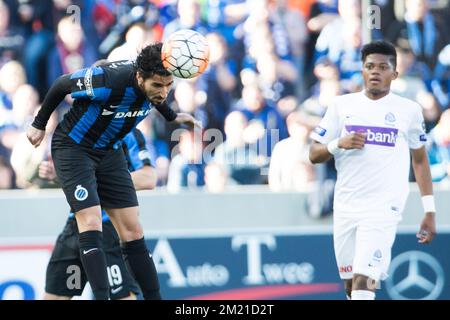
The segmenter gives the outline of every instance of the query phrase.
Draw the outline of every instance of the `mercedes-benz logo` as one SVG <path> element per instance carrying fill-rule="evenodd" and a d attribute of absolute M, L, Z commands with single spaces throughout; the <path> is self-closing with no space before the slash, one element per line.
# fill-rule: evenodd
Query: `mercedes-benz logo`
<path fill-rule="evenodd" d="M 410 300 L 414 299 L 421 300 L 433 300 L 439 297 L 443 289 L 445 280 L 444 272 L 439 262 L 432 255 L 418 251 L 409 251 L 401 254 L 394 258 L 391 264 L 389 272 L 390 276 L 386 281 L 386 288 L 389 295 L 392 299 L 399 300 Z M 415 290 L 415 294 L 411 295 L 411 290 Z"/>

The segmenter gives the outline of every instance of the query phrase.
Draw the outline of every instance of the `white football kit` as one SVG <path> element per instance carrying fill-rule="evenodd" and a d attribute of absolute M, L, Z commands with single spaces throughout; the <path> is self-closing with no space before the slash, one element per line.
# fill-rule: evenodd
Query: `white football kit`
<path fill-rule="evenodd" d="M 334 200 L 334 246 L 339 272 L 342 279 L 350 279 L 354 273 L 362 274 L 378 281 L 386 278 L 390 260 L 391 248 L 395 238 L 396 231 L 409 191 L 410 149 L 419 149 L 426 143 L 426 137 L 421 106 L 414 102 L 391 93 L 378 100 L 371 100 L 362 92 L 338 96 L 329 107 L 323 119 L 311 134 L 312 139 L 324 144 L 354 132 L 367 132 L 364 149 L 340 150 L 334 155 L 336 168 L 338 172 Z"/>

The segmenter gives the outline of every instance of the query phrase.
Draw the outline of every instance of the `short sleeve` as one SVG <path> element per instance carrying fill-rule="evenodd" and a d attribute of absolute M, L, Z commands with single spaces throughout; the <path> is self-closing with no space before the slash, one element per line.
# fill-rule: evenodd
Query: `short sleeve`
<path fill-rule="evenodd" d="M 415 110 L 408 130 L 408 144 L 410 149 L 418 149 L 425 145 L 427 140 L 427 136 L 425 130 L 425 124 L 422 112 L 420 105 L 416 104 Z"/>
<path fill-rule="evenodd" d="M 106 101 L 110 95 L 111 89 L 106 87 L 105 82 L 105 76 L 103 68 L 99 66 L 93 67 L 82 69 L 73 73 L 70 75 L 71 85 L 71 97 L 75 99 L 83 99 L 101 102 Z"/>
<path fill-rule="evenodd" d="M 317 127 L 311 132 L 310 137 L 311 139 L 323 144 L 329 143 L 331 141 L 340 136 L 339 125 L 339 119 L 336 105 L 335 101 L 329 105 L 323 118 Z"/>
<path fill-rule="evenodd" d="M 147 165 L 151 167 L 151 156 L 149 151 L 146 145 L 146 141 L 141 131 L 137 129 L 135 129 L 127 135 L 123 140 L 125 146 L 124 151 L 125 151 L 127 160 L 129 165 L 130 171 L 134 171 L 138 170 Z"/>

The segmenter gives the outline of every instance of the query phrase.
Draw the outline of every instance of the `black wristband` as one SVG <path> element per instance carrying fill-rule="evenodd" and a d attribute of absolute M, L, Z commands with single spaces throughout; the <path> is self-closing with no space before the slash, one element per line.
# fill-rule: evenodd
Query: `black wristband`
<path fill-rule="evenodd" d="M 32 124 L 31 125 L 35 128 L 41 130 L 45 130 L 46 125 L 46 121 L 41 120 L 39 116 L 37 115 L 34 120 Z"/>

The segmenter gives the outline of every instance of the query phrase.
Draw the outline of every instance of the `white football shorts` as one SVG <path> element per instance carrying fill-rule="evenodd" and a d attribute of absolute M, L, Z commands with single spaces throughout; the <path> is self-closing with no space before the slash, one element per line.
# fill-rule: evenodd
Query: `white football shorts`
<path fill-rule="evenodd" d="M 384 280 L 388 277 L 387 273 L 391 259 L 391 249 L 394 242 L 399 219 L 386 219 L 385 215 L 362 214 L 342 215 L 335 212 L 334 215 L 333 234 L 335 255 L 340 277 L 342 279 L 351 279 L 354 274 L 362 274 L 376 281 Z"/>

